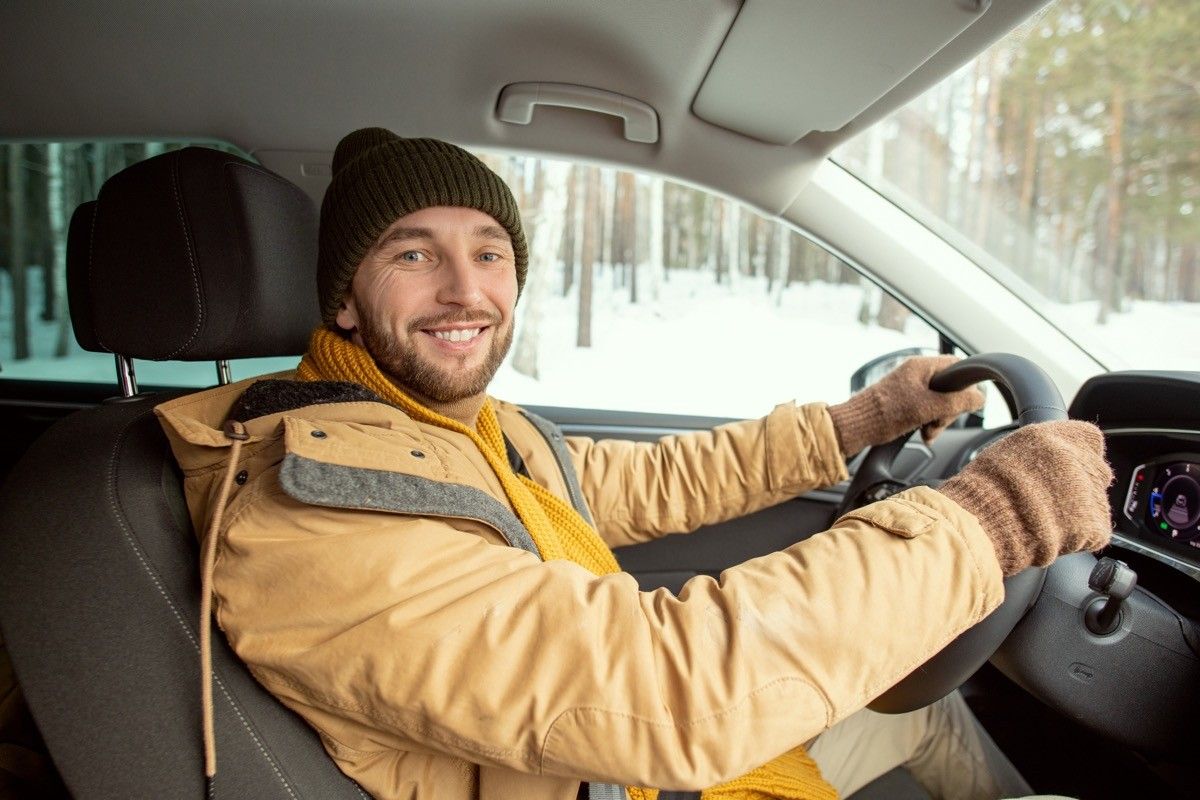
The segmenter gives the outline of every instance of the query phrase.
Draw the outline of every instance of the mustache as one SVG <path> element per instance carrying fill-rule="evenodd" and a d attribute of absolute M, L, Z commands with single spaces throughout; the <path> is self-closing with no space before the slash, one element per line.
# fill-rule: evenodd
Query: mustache
<path fill-rule="evenodd" d="M 436 315 L 414 319 L 409 326 L 410 331 L 416 331 L 446 325 L 456 325 L 486 327 L 496 325 L 502 320 L 499 312 L 490 312 L 462 310 L 458 311 L 451 311 Z"/>

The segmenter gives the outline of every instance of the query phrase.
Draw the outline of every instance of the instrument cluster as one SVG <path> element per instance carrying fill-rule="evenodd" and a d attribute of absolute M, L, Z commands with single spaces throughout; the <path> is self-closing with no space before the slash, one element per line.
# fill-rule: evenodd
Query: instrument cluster
<path fill-rule="evenodd" d="M 1179 543 L 1186 543 L 1200 550 L 1200 454 L 1172 453 L 1135 466 L 1130 477 L 1123 508 L 1124 516 L 1142 532 Z"/>

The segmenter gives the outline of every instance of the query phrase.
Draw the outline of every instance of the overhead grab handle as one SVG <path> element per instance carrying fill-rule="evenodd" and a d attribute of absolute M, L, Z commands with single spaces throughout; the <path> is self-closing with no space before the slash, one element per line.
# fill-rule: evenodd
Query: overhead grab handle
<path fill-rule="evenodd" d="M 618 116 L 624 119 L 624 135 L 627 140 L 642 143 L 656 143 L 658 139 L 658 117 L 656 111 L 646 103 L 615 93 L 583 86 L 560 83 L 526 82 L 509 84 L 500 93 L 497 115 L 504 122 L 525 125 L 532 121 L 534 106 L 543 105 L 577 109 Z"/>

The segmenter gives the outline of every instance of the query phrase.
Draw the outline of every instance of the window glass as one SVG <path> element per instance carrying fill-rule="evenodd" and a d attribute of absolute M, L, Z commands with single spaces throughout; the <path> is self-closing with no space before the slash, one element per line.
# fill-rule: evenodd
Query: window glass
<path fill-rule="evenodd" d="M 833 152 L 834 159 L 933 229 L 1023 297 L 1109 368 L 1196 369 L 1200 361 L 1200 68 L 1195 45 L 1200 39 L 1200 4 L 1192 0 L 1058 0 L 934 88 Z"/>
<path fill-rule="evenodd" d="M 490 390 L 497 396 L 521 403 L 738 417 L 759 416 L 781 401 L 837 401 L 848 397 L 851 373 L 874 356 L 907 347 L 938 348 L 938 335 L 929 325 L 834 256 L 788 228 L 738 203 L 663 179 L 617 170 L 531 158 L 484 156 L 491 166 L 512 186 L 522 206 L 531 248 L 529 275 L 519 302 L 515 343 Z"/>
<path fill-rule="evenodd" d="M 504 399 L 534 404 L 727 416 L 758 416 L 784 400 L 836 402 L 848 396 L 851 373 L 875 356 L 913 346 L 937 350 L 939 337 L 929 325 L 834 256 L 788 228 L 730 200 L 658 178 L 615 170 L 532 158 L 486 155 L 482 157 L 510 184 L 521 206 L 531 250 L 528 278 L 519 303 L 515 341 L 490 390 Z M 104 178 L 131 163 L 187 143 L 94 143 L 7 144 L 0 252 L 25 269 L 0 271 L 0 377 L 116 383 L 113 356 L 83 352 L 75 342 L 66 313 L 64 269 L 66 226 L 76 205 L 94 197 Z M 217 382 L 213 363 L 139 362 L 134 365 L 140 386 L 207 386 Z M 297 357 L 232 362 L 234 380 L 295 367 Z"/>
<path fill-rule="evenodd" d="M 151 141 L 139 142 L 99 141 L 87 142 L 0 143 L 0 267 L 0 378 L 117 383 L 113 355 L 83 351 L 76 342 L 69 321 L 65 284 L 66 234 L 72 213 L 79 204 L 94 199 L 104 180 L 127 166 L 164 152 L 196 144 L 248 157 L 233 146 L 213 142 Z M 212 363 L 140 362 L 135 365 L 139 382 L 145 385 L 200 386 L 216 383 L 215 367 Z"/>

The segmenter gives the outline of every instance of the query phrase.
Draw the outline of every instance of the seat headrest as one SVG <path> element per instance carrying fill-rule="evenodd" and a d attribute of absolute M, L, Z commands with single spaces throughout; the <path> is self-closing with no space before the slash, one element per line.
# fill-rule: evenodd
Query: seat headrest
<path fill-rule="evenodd" d="M 107 352 L 97 339 L 92 321 L 92 312 L 87 289 L 87 261 L 89 254 L 89 241 L 96 202 L 90 201 L 79 205 L 72 215 L 68 231 L 66 279 L 69 311 L 76 340 L 84 350 L 95 352 Z"/>
<path fill-rule="evenodd" d="M 113 352 L 133 358 L 156 360 L 207 360 L 294 355 L 304 352 L 311 330 L 321 322 L 316 298 L 317 216 L 314 204 L 302 190 L 274 173 L 236 156 L 207 148 L 189 147 L 140 162 L 111 177 L 102 187 L 96 202 L 79 207 L 72 219 L 68 240 L 68 293 L 77 340 L 84 349 Z"/>

